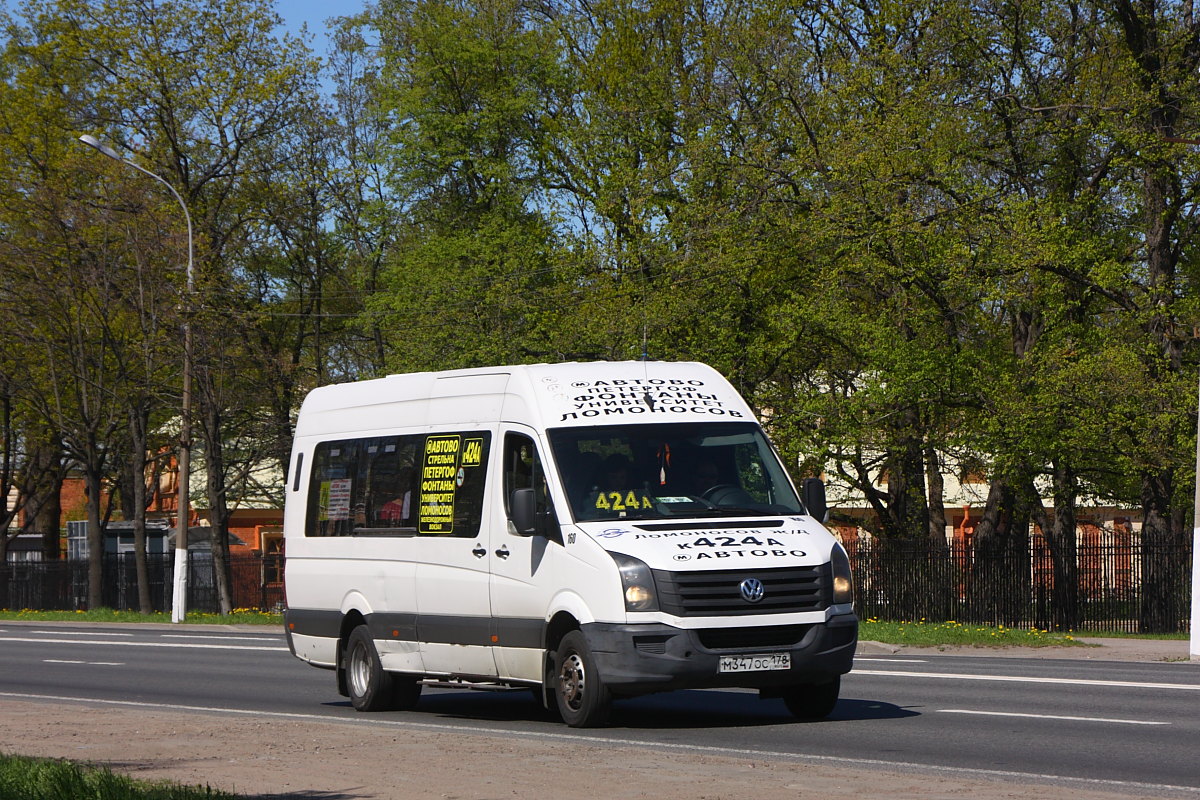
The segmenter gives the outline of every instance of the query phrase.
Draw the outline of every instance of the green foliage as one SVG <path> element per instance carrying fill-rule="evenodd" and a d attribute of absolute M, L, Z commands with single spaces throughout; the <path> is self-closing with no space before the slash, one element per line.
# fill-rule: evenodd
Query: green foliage
<path fill-rule="evenodd" d="M 513 362 L 632 358 L 695 359 L 715 364 L 749 397 L 796 471 L 827 476 L 837 497 L 864 496 L 875 512 L 866 526 L 887 537 L 927 537 L 942 502 L 926 473 L 972 470 L 1028 499 L 1061 477 L 1060 496 L 1149 505 L 1178 535 L 1192 470 L 1200 263 L 1198 255 L 1200 87 L 1196 24 L 1178 3 L 931 2 L 789 4 L 777 2 L 434 0 L 385 0 L 341 25 L 329 72 L 338 87 L 329 109 L 315 95 L 320 69 L 303 42 L 275 37 L 276 14 L 265 0 L 174 0 L 162 4 L 36 0 L 10 24 L 0 65 L 0 299 L 7 350 L 28 367 L 20 399 L 54 397 L 57 427 L 109 439 L 102 410 L 149 391 L 155 430 L 170 422 L 174 388 L 162 365 L 174 365 L 182 235 L 172 199 L 128 169 L 84 151 L 72 140 L 83 127 L 129 149 L 182 190 L 197 220 L 201 389 L 206 447 L 229 462 L 210 482 L 212 501 L 258 457 L 286 464 L 292 414 L 307 387 L 382 373 Z M 36 302 L 44 278 L 61 287 L 48 319 L 19 313 Z"/>
<path fill-rule="evenodd" d="M 1075 15 L 1049 2 L 981 9 L 959 3 L 895 2 L 870 13 L 850 3 L 803 10 L 765 2 L 717 6 L 674 0 L 646 5 L 561 3 L 534 10 L 502 2 L 458 3 L 407 1 L 367 18 L 385 42 L 377 101 L 395 125 L 395 150 L 383 153 L 408 216 L 371 309 L 395 332 L 390 363 L 408 369 L 571 357 L 704 359 L 723 370 L 757 405 L 785 453 L 875 502 L 881 534 L 925 536 L 924 473 L 931 452 L 944 464 L 986 462 L 990 472 L 1026 484 L 1068 463 L 1087 493 L 1136 503 L 1139 472 L 1158 464 L 1186 470 L 1188 414 L 1174 379 L 1183 376 L 1181 342 L 1157 333 L 1198 321 L 1190 284 L 1156 276 L 1145 248 L 1148 168 L 1183 177 L 1197 166 L 1192 152 L 1155 146 L 1146 136 L 1160 77 L 1144 70 L 1162 62 L 1130 51 L 1119 18 L 1099 4 Z M 1192 119 L 1196 80 L 1164 67 L 1162 73 Z M 1181 277 L 1194 259 L 1190 228 L 1169 230 Z M 1139 21 L 1158 29 L 1168 50 L 1186 34 L 1161 15 Z M 1193 214 L 1186 191 L 1165 207 Z"/>

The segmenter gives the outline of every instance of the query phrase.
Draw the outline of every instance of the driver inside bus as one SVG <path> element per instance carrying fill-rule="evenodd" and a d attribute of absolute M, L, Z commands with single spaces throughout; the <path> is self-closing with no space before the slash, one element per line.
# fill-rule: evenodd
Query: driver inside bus
<path fill-rule="evenodd" d="M 718 470 L 714 462 L 707 460 L 702 460 L 696 466 L 693 478 L 694 495 L 702 497 L 709 491 L 720 483 Z"/>

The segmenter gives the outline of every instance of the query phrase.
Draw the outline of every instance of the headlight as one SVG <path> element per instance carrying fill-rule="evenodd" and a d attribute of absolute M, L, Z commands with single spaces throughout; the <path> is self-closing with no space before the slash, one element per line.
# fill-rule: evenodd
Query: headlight
<path fill-rule="evenodd" d="M 649 567 L 643 561 L 618 553 L 609 553 L 617 565 L 620 572 L 625 606 L 627 612 L 636 612 L 655 611 L 659 609 L 653 576 Z"/>
<path fill-rule="evenodd" d="M 848 556 L 840 544 L 835 544 L 831 552 L 831 561 L 833 584 L 833 596 L 832 600 L 834 604 L 852 604 L 854 600 L 854 591 L 850 565 Z"/>

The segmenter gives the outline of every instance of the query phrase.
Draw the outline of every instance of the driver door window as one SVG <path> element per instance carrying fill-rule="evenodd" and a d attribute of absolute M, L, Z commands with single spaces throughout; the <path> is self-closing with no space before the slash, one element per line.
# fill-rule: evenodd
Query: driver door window
<path fill-rule="evenodd" d="M 504 462 L 504 499 L 506 511 L 511 515 L 511 499 L 515 490 L 522 489 L 534 489 L 536 514 L 540 517 L 552 510 L 544 469 L 533 440 L 529 437 L 520 433 L 508 432 L 505 437 Z"/>

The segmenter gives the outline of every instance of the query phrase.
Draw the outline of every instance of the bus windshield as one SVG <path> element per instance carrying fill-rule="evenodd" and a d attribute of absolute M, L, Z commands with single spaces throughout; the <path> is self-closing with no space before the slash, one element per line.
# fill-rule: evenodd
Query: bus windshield
<path fill-rule="evenodd" d="M 718 516 L 758 516 L 803 513 L 803 507 L 771 446 L 757 424 L 742 422 L 703 422 L 551 429 L 548 434 L 555 461 L 576 521 L 593 521 Z"/>

